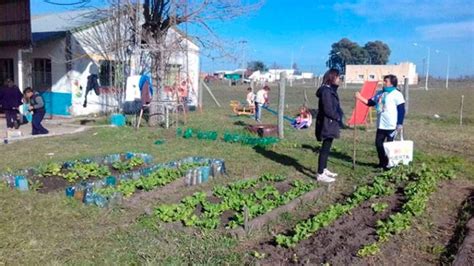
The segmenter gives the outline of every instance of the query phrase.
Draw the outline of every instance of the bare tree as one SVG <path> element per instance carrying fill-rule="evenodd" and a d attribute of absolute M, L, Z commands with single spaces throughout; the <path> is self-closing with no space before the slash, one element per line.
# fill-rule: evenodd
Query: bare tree
<path fill-rule="evenodd" d="M 125 79 L 128 75 L 142 73 L 140 69 L 134 71 L 129 66 L 149 68 L 153 81 L 158 92 L 154 94 L 150 110 L 151 115 L 159 113 L 158 103 L 163 97 L 163 84 L 169 59 L 181 52 L 188 52 L 188 40 L 192 39 L 197 42 L 202 50 L 212 51 L 205 55 L 216 59 L 225 57 L 237 60 L 233 49 L 238 46 L 222 40 L 213 30 L 212 23 L 216 21 L 230 20 L 258 9 L 263 4 L 263 0 L 245 1 L 241 0 L 109 0 L 109 6 L 104 9 L 97 9 L 92 13 L 101 19 L 97 26 L 81 35 L 81 39 L 84 45 L 92 49 L 94 54 L 98 54 L 103 58 L 117 63 L 120 75 L 114 79 L 115 86 L 123 93 L 125 85 Z M 86 7 L 91 2 L 87 0 L 71 0 L 69 4 L 75 6 Z M 159 123 L 158 116 L 152 115 L 149 122 L 151 126 L 155 126 Z M 48 2 L 58 4 L 58 1 L 44 0 Z M 187 29 L 189 25 L 193 30 L 191 34 Z M 122 99 L 122 93 L 118 96 Z"/>
<path fill-rule="evenodd" d="M 189 0 L 144 0 L 143 10 L 144 18 L 142 37 L 142 45 L 148 49 L 152 62 L 151 66 L 153 83 L 161 85 L 164 77 L 167 57 L 167 46 L 166 37 L 170 29 L 182 25 L 192 25 L 196 30 L 196 35 L 192 36 L 198 41 L 203 48 L 211 48 L 219 50 L 223 56 L 229 55 L 221 41 L 213 30 L 211 24 L 217 20 L 230 20 L 257 9 L 262 5 L 262 1 L 256 1 L 252 3 L 240 0 L 197 0 L 193 1 Z M 150 110 L 151 114 L 159 112 L 157 103 L 163 95 L 156 92 Z M 152 127 L 158 123 L 157 119 L 152 117 L 149 122 Z"/>

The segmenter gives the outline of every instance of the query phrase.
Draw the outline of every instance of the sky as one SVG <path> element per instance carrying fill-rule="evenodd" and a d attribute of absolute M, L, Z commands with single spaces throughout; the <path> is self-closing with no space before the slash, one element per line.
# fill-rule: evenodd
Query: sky
<path fill-rule="evenodd" d="M 472 0 L 437 0 L 425 1 L 395 0 L 387 1 L 383 0 L 325 1 L 303 0 L 298 1 L 284 0 L 266 0 L 261 8 L 236 19 L 225 21 L 213 21 L 209 23 L 215 33 L 230 47 L 237 60 L 223 59 L 214 59 L 202 56 L 202 71 L 209 71 L 239 68 L 244 62 L 259 60 L 270 66 L 275 63 L 279 66 L 289 68 L 293 62 L 297 64 L 300 70 L 318 73 L 325 72 L 325 64 L 332 44 L 343 38 L 348 38 L 362 46 L 369 41 L 379 40 L 388 44 L 392 52 L 388 63 L 395 63 L 410 61 L 417 65 L 417 72 L 426 72 L 427 67 L 428 47 L 430 49 L 429 75 L 446 77 L 449 56 L 449 76 L 474 75 L 474 5 Z M 44 2 L 46 0 L 31 0 L 33 14 L 56 12 L 66 10 L 64 6 L 51 5 Z M 103 5 L 105 0 L 91 0 L 91 5 Z M 55 0 L 60 3 L 70 3 L 78 0 Z"/>

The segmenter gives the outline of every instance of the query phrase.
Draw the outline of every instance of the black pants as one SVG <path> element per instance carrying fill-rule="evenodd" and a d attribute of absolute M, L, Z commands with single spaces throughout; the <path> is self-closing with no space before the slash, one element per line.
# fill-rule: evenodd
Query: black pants
<path fill-rule="evenodd" d="M 16 126 L 15 123 L 16 122 L 18 121 L 18 116 L 17 118 L 18 112 L 18 110 L 12 109 L 8 110 L 4 110 L 5 112 L 7 127 L 8 128 L 13 128 Z"/>
<path fill-rule="evenodd" d="M 325 168 L 326 169 L 327 167 L 327 162 L 331 146 L 332 146 L 333 139 L 331 138 L 327 138 L 322 141 L 322 145 L 319 153 L 318 170 L 318 174 L 322 174 Z"/>
<path fill-rule="evenodd" d="M 385 153 L 384 149 L 383 144 L 386 141 L 393 141 L 394 138 L 392 133 L 396 130 L 391 130 L 377 129 L 375 143 L 378 155 L 379 160 L 379 164 L 378 167 L 386 168 L 388 164 L 388 158 Z"/>
<path fill-rule="evenodd" d="M 42 126 L 41 123 L 45 115 L 45 111 L 43 110 L 35 110 L 32 117 L 32 135 L 44 134 L 48 134 L 50 132 Z"/>

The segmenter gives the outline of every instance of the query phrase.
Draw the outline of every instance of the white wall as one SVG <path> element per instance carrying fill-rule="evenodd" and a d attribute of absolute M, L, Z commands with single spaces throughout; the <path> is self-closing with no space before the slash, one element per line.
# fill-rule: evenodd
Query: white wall
<path fill-rule="evenodd" d="M 52 84 L 51 92 L 70 92 L 70 85 L 68 80 L 65 75 L 66 71 L 66 53 L 65 38 L 61 38 L 33 47 L 33 50 L 31 58 L 32 65 L 35 59 L 43 58 L 51 60 Z M 33 88 L 36 89 L 41 89 L 39 88 Z"/>

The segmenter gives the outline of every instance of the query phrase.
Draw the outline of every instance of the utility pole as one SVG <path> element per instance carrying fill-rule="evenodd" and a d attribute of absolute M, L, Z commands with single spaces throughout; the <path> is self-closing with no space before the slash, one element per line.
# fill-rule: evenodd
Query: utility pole
<path fill-rule="evenodd" d="M 428 89 L 428 85 L 429 73 L 430 57 L 431 50 L 429 46 L 428 48 L 427 65 L 426 70 L 425 87 L 426 92 Z"/>
<path fill-rule="evenodd" d="M 446 89 L 449 89 L 449 75 L 450 59 L 450 55 L 448 54 L 447 66 L 446 77 Z"/>

